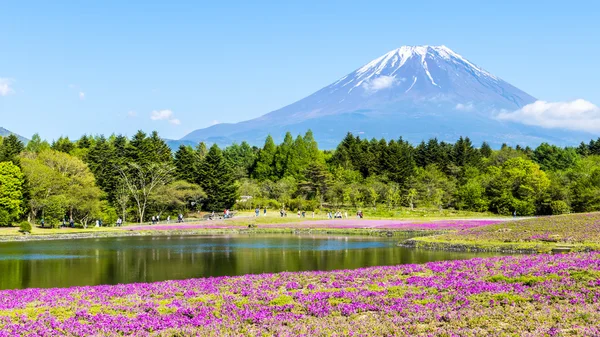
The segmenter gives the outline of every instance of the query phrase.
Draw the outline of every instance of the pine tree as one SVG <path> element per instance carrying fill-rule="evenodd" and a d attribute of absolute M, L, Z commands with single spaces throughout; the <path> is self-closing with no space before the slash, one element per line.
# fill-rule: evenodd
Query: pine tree
<path fill-rule="evenodd" d="M 262 180 L 270 179 L 274 176 L 273 163 L 274 158 L 276 150 L 276 146 L 272 137 L 269 135 L 266 139 L 263 147 L 258 154 L 257 159 L 254 165 L 252 175 L 255 179 Z"/>
<path fill-rule="evenodd" d="M 110 202 L 114 201 L 115 192 L 117 187 L 117 181 L 118 175 L 115 174 L 116 163 L 115 156 L 115 152 L 111 145 L 104 136 L 100 136 L 95 143 L 90 149 L 86 157 L 86 162 L 95 177 L 96 185 L 106 193 Z"/>
<path fill-rule="evenodd" d="M 384 157 L 384 167 L 390 180 L 399 184 L 402 188 L 410 177 L 414 175 L 415 163 L 413 156 L 413 149 L 411 145 L 400 138 L 397 142 L 393 140 L 389 142 L 387 151 Z"/>
<path fill-rule="evenodd" d="M 184 145 L 180 145 L 178 149 L 175 154 L 175 158 L 174 163 L 175 163 L 177 179 L 184 180 L 188 182 L 194 182 L 196 174 L 198 162 L 197 161 L 197 156 L 195 152 L 192 147 Z"/>
<path fill-rule="evenodd" d="M 284 140 L 277 148 L 275 152 L 273 163 L 275 176 L 278 178 L 291 175 L 293 168 L 291 165 L 291 157 L 293 154 L 294 139 L 289 131 L 285 135 Z"/>
<path fill-rule="evenodd" d="M 480 153 L 482 157 L 487 158 L 488 158 L 492 155 L 493 151 L 489 144 L 487 142 L 483 142 L 479 150 Z"/>
<path fill-rule="evenodd" d="M 12 162 L 18 166 L 19 164 L 19 154 L 24 150 L 24 146 L 22 142 L 15 135 L 11 134 L 5 138 L 3 138 L 0 144 L 0 162 Z"/>
<path fill-rule="evenodd" d="M 197 182 L 203 189 L 207 196 L 204 208 L 208 211 L 219 211 L 225 209 L 231 208 L 235 202 L 237 197 L 237 187 L 232 170 L 223 156 L 222 152 L 215 143 L 209 150 L 207 155 L 201 163 Z"/>
<path fill-rule="evenodd" d="M 75 147 L 75 146 L 70 140 L 68 137 L 60 137 L 60 138 L 52 143 L 51 148 L 54 150 L 66 153 L 70 153 Z"/>

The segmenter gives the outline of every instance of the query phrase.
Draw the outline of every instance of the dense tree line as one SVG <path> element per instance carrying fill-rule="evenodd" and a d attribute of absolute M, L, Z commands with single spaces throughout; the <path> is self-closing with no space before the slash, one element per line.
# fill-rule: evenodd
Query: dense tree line
<path fill-rule="evenodd" d="M 503 146 L 495 151 L 486 142 L 477 147 L 466 137 L 451 143 L 430 139 L 414 146 L 401 138 L 392 140 L 362 139 L 349 133 L 333 151 L 320 151 L 311 131 L 295 138 L 288 132 L 282 143 L 277 145 L 269 135 L 261 148 L 244 142 L 221 148 L 200 143 L 194 147 L 182 145 L 173 153 L 155 131 L 149 135 L 140 131 L 130 138 L 118 134 L 109 137 L 85 135 L 74 141 L 63 136 L 49 144 L 36 135 L 25 145 L 15 136 L 0 138 L 0 226 L 24 219 L 38 223 L 43 219 L 47 224 L 56 226 L 64 221 L 85 225 L 97 219 L 113 224 L 118 217 L 130 221 L 147 221 L 152 215 L 171 216 L 201 211 L 218 212 L 228 208 L 247 209 L 261 208 L 299 210 L 371 208 L 377 210 L 401 207 L 487 211 L 499 214 L 540 215 L 600 210 L 600 139 L 565 148 L 544 143 L 536 148 Z"/>

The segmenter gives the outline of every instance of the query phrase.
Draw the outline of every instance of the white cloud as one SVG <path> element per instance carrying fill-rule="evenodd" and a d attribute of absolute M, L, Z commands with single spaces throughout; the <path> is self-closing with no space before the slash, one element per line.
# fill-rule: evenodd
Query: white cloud
<path fill-rule="evenodd" d="M 153 120 L 167 120 L 172 118 L 173 114 L 174 113 L 170 110 L 154 110 L 156 111 L 152 111 L 151 116 L 150 118 Z"/>
<path fill-rule="evenodd" d="M 560 128 L 578 131 L 595 132 L 600 132 L 600 108 L 592 103 L 581 99 L 569 102 L 553 102 L 537 101 L 513 112 L 501 112 L 496 117 L 497 119 L 544 127 L 545 128 Z"/>
<path fill-rule="evenodd" d="M 181 124 L 180 120 L 174 117 L 174 113 L 170 110 L 166 109 L 162 110 L 158 110 L 152 111 L 150 118 L 153 120 L 166 120 L 170 123 L 174 125 L 178 125 Z"/>
<path fill-rule="evenodd" d="M 374 93 L 380 90 L 390 88 L 395 85 L 399 81 L 393 76 L 385 76 L 385 75 L 363 82 L 362 86 L 365 91 L 369 93 Z"/>
<path fill-rule="evenodd" d="M 474 105 L 472 103 L 462 104 L 460 103 L 455 106 L 455 110 L 464 111 L 471 111 L 474 109 Z"/>
<path fill-rule="evenodd" d="M 79 98 L 80 100 L 84 100 L 85 98 L 85 93 L 81 91 L 79 93 Z"/>
<path fill-rule="evenodd" d="M 132 118 L 137 117 L 137 112 L 135 111 L 128 111 L 127 114 L 128 117 Z"/>
<path fill-rule="evenodd" d="M 0 96 L 6 96 L 10 94 L 14 93 L 14 91 L 11 86 L 12 84 L 12 80 L 7 78 L 0 78 Z"/>
<path fill-rule="evenodd" d="M 213 120 L 211 123 L 211 125 L 215 125 L 221 123 L 217 120 Z"/>

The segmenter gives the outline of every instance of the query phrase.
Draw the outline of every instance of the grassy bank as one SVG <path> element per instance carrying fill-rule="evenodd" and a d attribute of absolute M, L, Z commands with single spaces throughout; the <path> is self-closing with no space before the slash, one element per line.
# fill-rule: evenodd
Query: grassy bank
<path fill-rule="evenodd" d="M 592 250 L 600 250 L 600 213 L 587 213 L 535 218 L 516 221 L 509 221 L 491 225 L 467 229 L 438 235 L 407 240 L 402 244 L 407 246 L 428 249 L 474 251 L 519 252 L 583 251 Z"/>

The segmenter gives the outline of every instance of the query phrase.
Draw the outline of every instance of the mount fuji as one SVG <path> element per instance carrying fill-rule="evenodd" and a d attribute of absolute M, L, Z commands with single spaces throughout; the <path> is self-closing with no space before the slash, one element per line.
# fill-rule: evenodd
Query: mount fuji
<path fill-rule="evenodd" d="M 454 142 L 461 136 L 467 136 L 476 144 L 486 141 L 496 147 L 503 143 L 538 146 L 541 142 L 575 145 L 583 140 L 591 139 L 591 135 L 579 132 L 551 130 L 497 119 L 498 113 L 514 111 L 537 100 L 533 97 L 483 69 L 445 46 L 405 46 L 391 51 L 359 68 L 328 86 L 299 101 L 254 119 L 234 124 L 220 124 L 191 132 L 179 141 L 185 143 L 202 141 L 224 145 L 245 140 L 254 145 L 261 145 L 268 134 L 280 141 L 287 130 L 297 135 L 311 128 L 321 148 L 334 148 L 348 131 L 365 138 L 377 138 L 396 139 L 400 136 L 413 143 L 435 137 L 441 140 Z"/>

